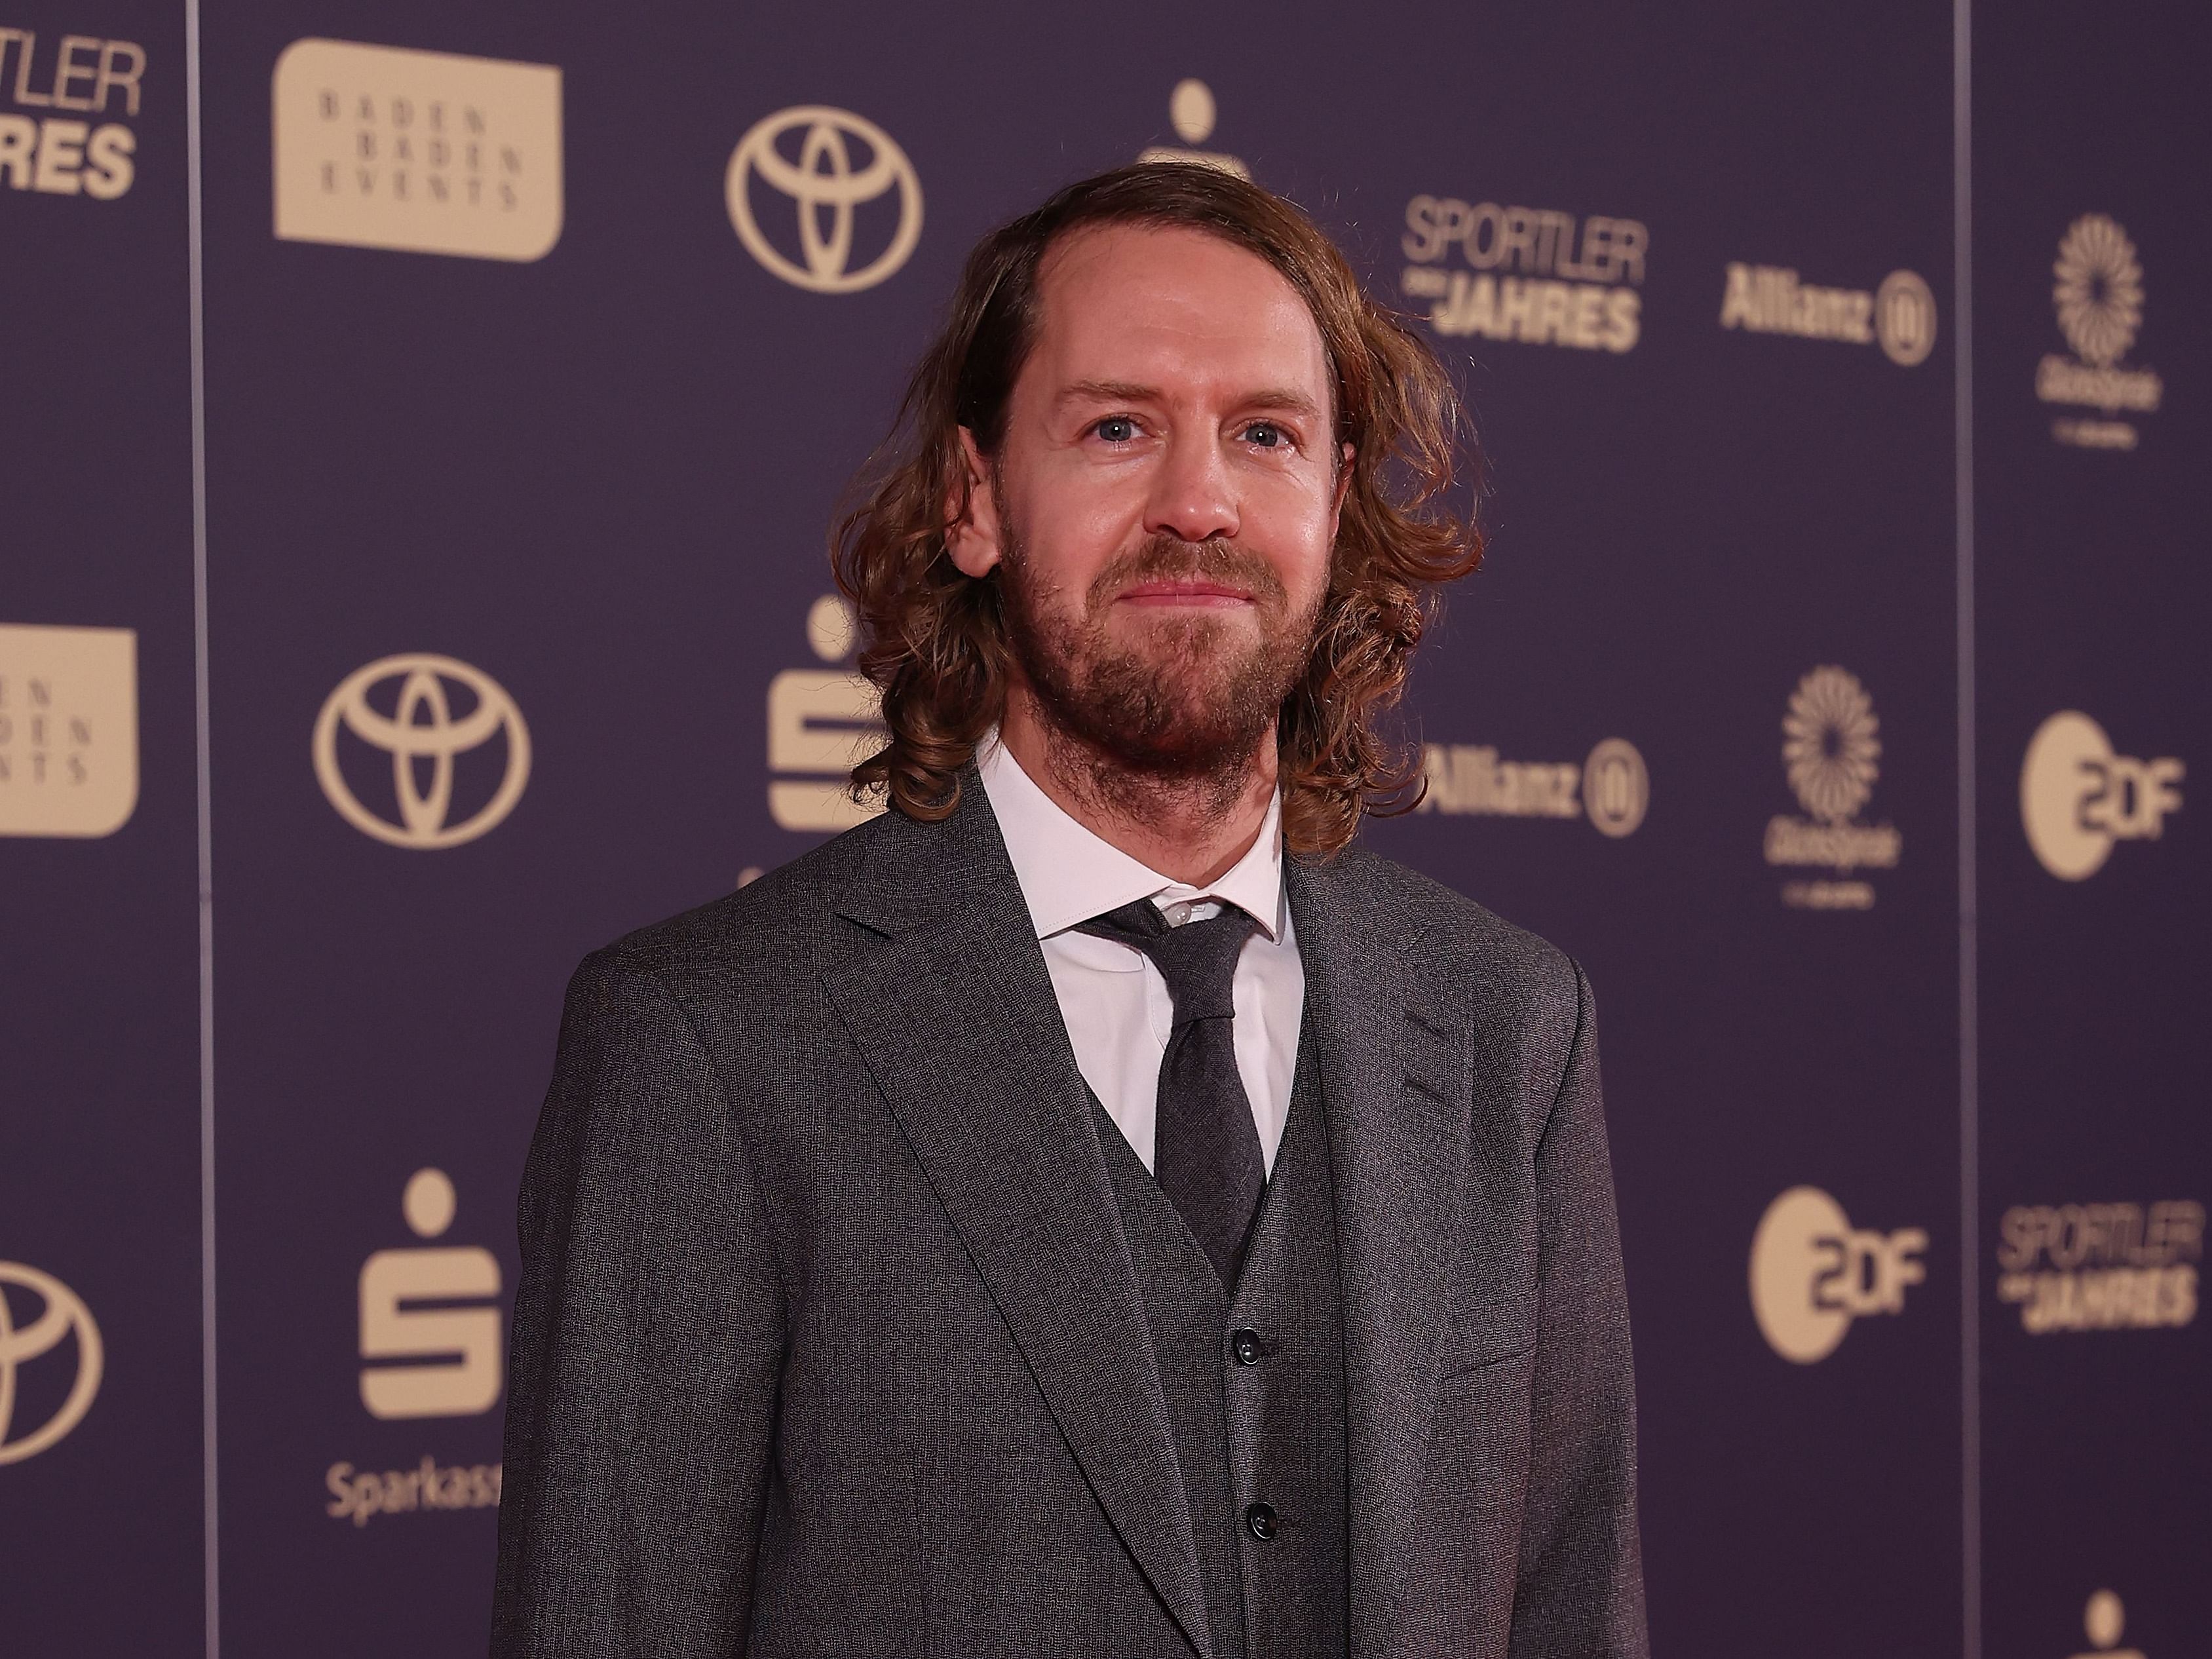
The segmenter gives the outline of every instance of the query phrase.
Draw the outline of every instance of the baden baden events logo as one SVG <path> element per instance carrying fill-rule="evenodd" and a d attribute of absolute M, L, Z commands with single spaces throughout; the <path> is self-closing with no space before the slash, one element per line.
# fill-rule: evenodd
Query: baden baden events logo
<path fill-rule="evenodd" d="M 2058 326 L 2074 355 L 2046 354 L 2039 363 L 2035 393 L 2045 404 L 2080 406 L 2099 410 L 2099 417 L 2065 417 L 2052 422 L 2052 436 L 2063 444 L 2100 449 L 2134 449 L 2139 440 L 2136 428 L 2119 414 L 2155 412 L 2162 399 L 2162 382 L 2156 372 L 2126 365 L 2125 357 L 2142 325 L 2145 296 L 2143 272 L 2135 246 L 2119 224 L 2106 215 L 2092 213 L 2075 219 L 2061 240 L 2053 270 L 2052 297 Z"/>
<path fill-rule="evenodd" d="M 1503 761 L 1493 746 L 1431 744 L 1423 745 L 1423 769 L 1427 788 L 1416 811 L 1447 814 L 1564 819 L 1584 818 L 1607 838 L 1625 838 L 1642 824 L 1649 805 L 1649 774 L 1639 751 L 1626 739 L 1610 737 L 1599 742 L 1581 763 Z"/>
<path fill-rule="evenodd" d="M 917 246 L 922 226 L 924 199 L 915 167 L 897 143 L 879 126 L 856 113 L 825 106 L 801 106 L 768 115 L 746 132 L 731 155 L 725 178 L 726 207 L 742 244 L 765 269 L 795 287 L 825 294 L 850 293 L 874 287 L 900 270 Z"/>
<path fill-rule="evenodd" d="M 1908 368 L 1923 362 L 1932 352 L 1936 338 L 1936 307 L 1926 282 L 1911 270 L 1893 270 L 1875 291 L 1816 286 L 1802 283 L 1793 269 L 1732 263 L 1728 265 L 1719 322 L 1723 328 L 1859 344 L 1877 344 L 1892 362 Z"/>
<path fill-rule="evenodd" d="M 1871 799 L 1882 749 L 1871 698 L 1856 677 L 1838 665 L 1822 665 L 1806 673 L 1791 696 L 1783 722 L 1783 759 L 1788 781 L 1807 817 L 1777 816 L 1770 820 L 1764 841 L 1765 859 L 1770 866 L 1826 868 L 1837 878 L 1787 882 L 1782 890 L 1784 902 L 1798 908 L 1866 909 L 1875 902 L 1875 890 L 1868 881 L 1850 878 L 1854 871 L 1893 868 L 1899 862 L 1902 836 L 1891 824 L 1863 825 L 1856 817 Z"/>
<path fill-rule="evenodd" d="M 360 1398 L 369 1415 L 383 1420 L 475 1417 L 490 1411 L 502 1392 L 501 1273 L 496 1259 L 478 1246 L 379 1249 L 368 1258 L 359 1277 Z M 375 1516 L 496 1507 L 502 1471 L 498 1464 L 442 1464 L 428 1454 L 405 1469 L 362 1470 L 349 1461 L 334 1462 L 325 1472 L 325 1514 L 360 1528 Z M 401 1209 L 410 1230 L 424 1240 L 441 1239 L 451 1227 L 458 1207 L 455 1188 L 443 1170 L 418 1170 L 404 1188 Z"/>
<path fill-rule="evenodd" d="M 0 1466 L 24 1461 L 55 1446 L 82 1421 L 96 1398 L 104 1370 L 104 1351 L 97 1323 L 84 1301 L 57 1277 L 23 1264 L 0 1261 Z M 21 1416 L 27 1395 L 33 1395 L 43 1405 L 38 1421 L 25 1421 Z"/>
<path fill-rule="evenodd" d="M 1140 162 L 1184 162 L 1212 167 L 1242 179 L 1251 177 L 1247 164 L 1235 155 L 1202 148 L 1212 136 L 1217 125 L 1218 112 L 1214 94 L 1205 81 L 1187 77 L 1173 88 L 1169 100 L 1170 124 L 1181 143 L 1179 146 L 1153 145 L 1144 149 L 1137 158 Z"/>
<path fill-rule="evenodd" d="M 2204 1244 L 2206 1207 L 2195 1200 L 2169 1200 L 2142 1206 L 2130 1202 L 2018 1206 L 2007 1210 L 2000 1222 L 1996 1291 L 1999 1301 L 2019 1307 L 2022 1329 L 2029 1334 L 2185 1327 L 2192 1322 L 2198 1307 L 2199 1271 Z"/>
<path fill-rule="evenodd" d="M 0 625 L 0 836 L 94 837 L 113 834 L 132 816 L 138 793 L 135 632 L 125 629 Z"/>
<path fill-rule="evenodd" d="M 2021 776 L 2019 802 L 2028 845 L 2048 872 L 2067 881 L 2082 881 L 2104 866 L 2116 840 L 2160 840 L 2166 816 L 2182 810 L 2180 787 L 2186 772 L 2182 760 L 2167 756 L 2146 761 L 2117 754 L 2103 728 L 2090 715 L 2065 709 L 2044 720 L 2027 750 Z"/>
<path fill-rule="evenodd" d="M 1763 1336 L 1779 1356 L 1805 1365 L 1824 1359 L 1838 1347 L 1856 1317 L 1902 1313 L 1906 1288 L 1924 1282 L 1928 1235 L 1919 1227 L 1883 1232 L 1855 1229 L 1838 1201 L 1819 1188 L 1800 1185 L 1779 1194 L 1766 1209 L 1753 1235 L 1749 1261 L 1749 1293 L 1753 1315 Z"/>
<path fill-rule="evenodd" d="M 884 810 L 879 799 L 855 802 L 848 787 L 851 768 L 876 747 L 882 735 L 879 697 L 873 685 L 849 666 L 783 670 L 769 684 L 767 703 L 769 809 L 774 820 L 782 830 L 833 832 L 848 828 Z M 823 664 L 845 663 L 854 648 L 855 629 L 850 608 L 840 596 L 830 594 L 817 599 L 807 613 L 805 632 L 810 649 Z"/>
<path fill-rule="evenodd" d="M 374 660 L 348 676 L 327 697 L 315 725 L 311 746 L 315 773 L 330 803 L 352 826 L 387 844 L 421 850 L 443 849 L 477 839 L 506 819 L 528 782 L 532 754 L 526 725 L 513 698 L 491 677 L 465 662 L 434 653 L 402 653 Z M 389 764 L 383 787 L 370 792 L 373 806 L 362 798 L 373 757 Z M 342 732 L 355 741 L 342 746 Z"/>
<path fill-rule="evenodd" d="M 0 177 L 11 189 L 112 202 L 130 191 L 135 177 L 136 136 L 125 118 L 138 118 L 148 53 L 136 42 L 66 33 L 41 51 L 36 32 L 0 27 L 0 96 L 16 111 L 38 111 L 38 115 L 0 112 Z"/>
<path fill-rule="evenodd" d="M 558 241 L 564 222 L 561 70 L 553 66 L 319 39 L 294 41 L 278 58 L 273 76 L 274 234 L 283 240 L 523 262 L 541 259 Z"/>
<path fill-rule="evenodd" d="M 1564 211 L 1420 195 L 1409 201 L 1401 248 L 1412 263 L 1401 274 L 1401 289 L 1408 298 L 1430 301 L 1429 320 L 1437 333 L 1625 353 L 1633 349 L 1640 337 L 1640 295 L 1650 237 L 1643 222 L 1601 215 L 1582 219 Z"/>

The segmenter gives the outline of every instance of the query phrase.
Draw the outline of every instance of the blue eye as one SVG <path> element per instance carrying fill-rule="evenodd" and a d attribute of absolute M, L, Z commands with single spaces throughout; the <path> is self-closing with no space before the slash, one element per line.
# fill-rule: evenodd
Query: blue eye
<path fill-rule="evenodd" d="M 1094 429 L 1097 435 L 1109 443 L 1119 444 L 1132 441 L 1137 434 L 1133 421 L 1125 416 L 1106 417 L 1097 423 Z"/>
<path fill-rule="evenodd" d="M 1288 443 L 1287 436 L 1279 427 L 1272 422 L 1261 422 L 1249 424 L 1245 430 L 1246 440 L 1261 447 L 1279 447 Z"/>

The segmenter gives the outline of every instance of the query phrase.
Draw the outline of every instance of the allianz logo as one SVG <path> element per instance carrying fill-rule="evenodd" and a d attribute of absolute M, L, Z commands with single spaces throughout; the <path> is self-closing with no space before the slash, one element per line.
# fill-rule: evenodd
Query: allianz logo
<path fill-rule="evenodd" d="M 1608 738 L 1596 744 L 1583 761 L 1556 763 L 1504 760 L 1492 745 L 1425 744 L 1422 760 L 1425 792 L 1415 811 L 1451 815 L 1569 819 L 1585 817 L 1607 838 L 1626 837 L 1641 825 L 1649 806 L 1650 774 L 1638 750 L 1624 738 Z"/>
<path fill-rule="evenodd" d="M 1732 262 L 1728 264 L 1719 325 L 1725 329 L 1858 344 L 1878 344 L 1891 361 L 1905 368 L 1918 365 L 1930 356 L 1936 339 L 1936 307 L 1927 282 L 1909 270 L 1893 270 L 1875 291 L 1803 283 L 1796 270 Z"/>
<path fill-rule="evenodd" d="M 854 802 L 849 788 L 850 769 L 876 747 L 882 735 L 878 692 L 848 662 L 857 638 L 854 621 L 848 605 L 837 594 L 826 594 L 816 599 L 806 615 L 805 635 L 811 653 L 824 667 L 785 669 L 769 682 L 767 703 L 769 811 L 778 828 L 800 832 L 837 832 L 851 827 L 883 811 L 880 800 Z"/>

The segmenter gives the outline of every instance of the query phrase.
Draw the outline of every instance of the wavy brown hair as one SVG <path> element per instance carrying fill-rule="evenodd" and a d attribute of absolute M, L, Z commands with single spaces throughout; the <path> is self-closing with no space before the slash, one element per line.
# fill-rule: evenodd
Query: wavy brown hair
<path fill-rule="evenodd" d="M 1277 720 L 1285 842 L 1292 852 L 1329 854 L 1351 841 L 1362 814 L 1408 811 L 1420 797 L 1418 752 L 1382 729 L 1382 717 L 1397 703 L 1440 585 L 1474 571 L 1484 545 L 1472 514 L 1456 514 L 1448 502 L 1467 426 L 1451 383 L 1431 350 L 1401 319 L 1368 298 L 1342 254 L 1297 207 L 1246 180 L 1201 164 L 1146 162 L 1084 179 L 987 237 L 969 258 L 945 324 L 915 371 L 891 437 L 857 483 L 832 535 L 832 566 L 860 621 L 859 670 L 879 689 L 888 741 L 852 772 L 855 798 L 880 791 L 897 810 L 923 821 L 944 818 L 957 804 L 962 771 L 1004 709 L 1011 654 L 998 572 L 977 580 L 959 572 L 946 551 L 946 532 L 966 514 L 969 483 L 959 434 L 964 426 L 988 458 L 999 451 L 1014 383 L 1037 335 L 1040 271 L 1052 246 L 1079 229 L 1119 224 L 1184 228 L 1213 235 L 1262 258 L 1298 291 L 1314 316 L 1332 369 L 1334 438 L 1355 452 L 1311 657 Z"/>

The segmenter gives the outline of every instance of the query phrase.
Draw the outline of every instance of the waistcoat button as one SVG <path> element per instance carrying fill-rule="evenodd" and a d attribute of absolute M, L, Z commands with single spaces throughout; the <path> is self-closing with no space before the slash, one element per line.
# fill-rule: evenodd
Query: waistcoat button
<path fill-rule="evenodd" d="M 1272 1540 L 1278 1531 L 1278 1516 L 1271 1506 L 1264 1502 L 1255 1502 L 1248 1506 L 1244 1517 L 1248 1529 L 1253 1537 L 1262 1541 Z"/>
<path fill-rule="evenodd" d="M 1231 1350 L 1237 1364 L 1247 1366 L 1257 1364 L 1264 1351 L 1258 1334 L 1249 1328 L 1240 1328 L 1231 1333 Z"/>

